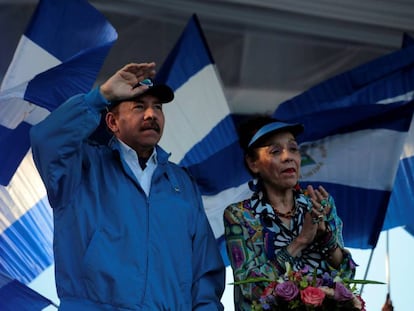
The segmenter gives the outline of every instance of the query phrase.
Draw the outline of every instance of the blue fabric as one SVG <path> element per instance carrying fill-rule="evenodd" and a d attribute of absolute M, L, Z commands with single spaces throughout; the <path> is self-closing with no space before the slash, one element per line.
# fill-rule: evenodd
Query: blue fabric
<path fill-rule="evenodd" d="M 5 311 L 38 311 L 42 310 L 46 307 L 51 304 L 51 301 L 25 285 L 24 284 L 5 275 L 0 273 L 0 310 Z"/>
<path fill-rule="evenodd" d="M 187 82 L 190 77 L 194 75 L 207 65 L 214 64 L 214 61 L 199 23 L 197 16 L 194 14 L 187 24 L 184 30 L 176 44 L 166 59 L 158 72 L 155 80 L 159 83 L 165 83 L 175 90 Z M 190 52 L 197 57 L 189 57 Z M 183 51 L 185 51 L 185 55 L 183 55 Z"/>
<path fill-rule="evenodd" d="M 56 106 L 75 94 L 88 92 L 92 86 L 111 47 L 117 38 L 116 31 L 103 15 L 85 0 L 41 0 L 38 5 L 25 32 L 24 36 L 30 39 L 39 50 L 43 49 L 45 54 L 52 55 L 57 59 L 49 65 L 45 59 L 42 67 L 50 68 L 38 73 L 30 80 L 21 82 L 28 82 L 27 88 L 21 98 L 37 106 L 45 108 L 49 111 L 53 111 Z M 23 120 L 14 130 L 0 124 L 0 162 L 2 166 L 0 173 L 0 185 L 8 185 L 16 170 L 30 148 L 29 135 L 30 125 Z M 31 52 L 26 50 L 16 50 L 14 64 L 23 68 L 30 65 L 24 63 L 25 57 L 21 56 Z M 7 113 L 3 113 L 0 119 L 7 119 Z M 11 70 L 10 75 L 15 77 L 16 73 Z M 18 105 L 24 105 L 23 101 L 14 103 Z M 5 76 L 5 81 L 9 78 Z"/>
<path fill-rule="evenodd" d="M 238 143 L 238 139 L 233 119 L 226 101 L 215 64 L 197 17 L 193 14 L 174 47 L 158 72 L 156 80 L 169 85 L 175 90 L 174 104 L 166 106 L 166 115 L 172 115 L 176 122 L 167 133 L 173 133 L 167 142 L 162 140 L 159 144 L 168 146 L 179 165 L 186 167 L 195 179 L 202 194 L 206 212 L 221 250 L 224 250 L 223 224 L 222 219 L 224 208 L 232 201 L 238 200 L 236 192 L 232 188 L 237 187 L 250 179 L 250 174 L 244 169 L 243 154 Z M 229 265 L 226 252 L 222 251 L 223 259 Z M 167 120 L 166 127 L 173 123 Z"/>
<path fill-rule="evenodd" d="M 414 197 L 414 192 L 411 187 L 414 183 L 414 152 L 412 146 L 414 138 L 414 119 L 412 119 L 408 137 L 406 139 L 406 152 L 404 152 L 401 158 L 390 199 L 389 207 L 388 207 L 383 229 L 388 229 L 403 225 L 405 226 L 405 230 L 412 235 L 414 235 L 414 211 L 413 207 Z M 414 43 L 414 38 L 404 33 L 403 42 L 403 48 L 407 48 L 413 51 Z"/>
<path fill-rule="evenodd" d="M 0 268 L 0 272 L 10 276 L 21 282 L 27 284 L 40 274 L 41 272 L 53 263 L 52 236 L 53 232 L 50 208 L 46 198 L 43 198 L 26 213 L 17 220 L 0 235 L 0 247 L 1 253 Z M 8 211 L 0 205 L 0 213 L 5 216 L 8 215 Z"/>
<path fill-rule="evenodd" d="M 99 46 L 110 38 L 116 37 L 116 33 L 114 29 L 108 22 L 103 14 L 97 10 L 85 0 L 62 0 L 56 1 L 52 0 L 40 0 L 25 33 L 27 37 L 60 60 L 66 60 L 83 51 Z"/>
<path fill-rule="evenodd" d="M 344 237 L 346 246 L 358 248 L 375 248 L 381 229 L 396 226 L 409 225 L 414 216 L 412 207 L 413 195 L 407 176 L 412 170 L 414 161 L 412 156 L 400 161 L 403 150 L 400 142 L 409 133 L 414 110 L 413 94 L 414 88 L 414 46 L 407 43 L 404 48 L 372 61 L 330 79 L 281 104 L 274 112 L 274 116 L 288 122 L 300 122 L 304 124 L 306 131 L 297 137 L 300 142 L 323 147 L 325 143 L 340 138 L 344 138 L 343 151 L 355 148 L 359 149 L 362 162 L 372 158 L 387 159 L 387 164 L 373 168 L 374 163 L 367 163 L 361 169 L 357 163 L 331 162 L 330 176 L 324 180 L 313 179 L 312 183 L 324 185 L 328 191 L 335 196 L 339 214 L 344 221 Z M 384 142 L 388 141 L 386 148 L 378 145 L 371 145 L 368 138 L 365 145 L 356 146 L 354 140 L 363 135 L 382 135 Z M 373 187 L 366 186 L 371 184 L 373 172 L 395 170 L 388 180 L 382 180 Z M 347 176 L 336 176 L 335 171 L 347 164 L 349 176 L 358 176 L 359 180 L 350 179 L 346 182 L 336 182 L 340 177 L 342 181 Z M 350 174 L 357 168 L 360 169 L 357 175 Z M 359 181 L 364 181 L 362 186 L 357 185 Z M 400 140 L 390 140 L 391 136 Z M 384 222 L 386 214 L 389 220 Z M 396 217 L 403 213 L 405 217 Z M 396 169 L 400 165 L 398 174 Z M 390 198 L 393 190 L 393 199 Z M 347 144 L 345 138 L 349 139 Z"/>
<path fill-rule="evenodd" d="M 150 195 L 147 197 L 127 165 L 119 156 L 119 151 L 113 148 L 117 144 L 99 145 L 87 139 L 100 122 L 101 112 L 108 104 L 96 89 L 87 94 L 75 96 L 55 110 L 47 119 L 32 128 L 31 135 L 34 160 L 47 189 L 49 201 L 54 211 L 55 237 L 54 243 L 57 289 L 61 302 L 61 310 L 222 310 L 219 300 L 224 289 L 224 266 L 213 234 L 205 214 L 198 189 L 185 170 L 168 161 L 168 154 L 157 146 L 158 166 L 153 176 Z"/>

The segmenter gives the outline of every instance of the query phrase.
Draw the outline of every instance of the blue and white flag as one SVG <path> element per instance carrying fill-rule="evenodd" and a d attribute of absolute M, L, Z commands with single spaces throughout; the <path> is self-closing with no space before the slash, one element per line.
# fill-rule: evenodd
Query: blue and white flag
<path fill-rule="evenodd" d="M 92 86 L 108 52 L 117 37 L 116 32 L 106 19 L 85 0 L 41 0 L 38 5 L 26 30 L 20 40 L 11 63 L 0 88 L 0 162 L 2 166 L 0 173 L 0 184 L 7 185 L 30 146 L 28 133 L 31 126 L 44 119 L 56 107 L 70 97 L 81 92 L 87 92 Z"/>
<path fill-rule="evenodd" d="M 384 224 L 383 229 L 390 229 L 399 226 L 404 226 L 407 231 L 413 235 L 414 235 L 414 193 L 413 189 L 414 181 L 414 119 L 413 117 L 408 134 L 406 138 L 403 150 L 393 188 Z"/>
<path fill-rule="evenodd" d="M 30 150 L 29 133 L 31 126 L 43 120 L 48 114 L 72 95 L 89 91 L 93 84 L 106 56 L 117 37 L 116 31 L 99 12 L 85 0 L 40 0 L 26 31 L 21 38 L 1 87 L 0 96 L 0 183 L 5 186 L 0 186 L 0 272 L 23 283 L 27 284 L 53 262 L 52 241 L 53 226 L 51 209 L 48 203 L 44 186 L 33 163 Z"/>
<path fill-rule="evenodd" d="M 405 230 L 414 235 L 414 193 L 413 189 L 414 181 L 414 119 L 413 117 L 405 142 L 393 188 L 385 220 L 383 230 L 405 225 Z M 404 33 L 403 44 L 403 48 L 414 47 L 414 39 L 408 35 Z"/>
<path fill-rule="evenodd" d="M 407 139 L 414 108 L 413 96 L 414 92 L 414 46 L 409 46 L 390 54 L 382 57 L 328 80 L 281 104 L 273 115 L 285 121 L 302 122 L 305 126 L 305 133 L 300 137 L 302 154 L 302 184 L 323 185 L 333 196 L 337 204 L 338 212 L 344 223 L 344 238 L 346 246 L 357 248 L 371 248 L 376 246 L 379 234 L 382 229 L 386 212 L 390 202 L 391 191 L 401 182 L 407 184 L 403 176 L 398 177 L 397 172 L 404 146 Z M 413 202 L 407 201 L 403 204 L 411 205 L 410 218 L 399 219 L 399 226 L 414 216 Z M 410 196 L 398 197 L 403 200 Z"/>
<path fill-rule="evenodd" d="M 221 242 L 224 231 L 223 218 L 224 208 L 229 204 L 245 197 L 249 189 L 239 181 L 246 180 L 247 176 L 243 166 L 242 153 L 238 146 L 238 140 L 232 117 L 225 97 L 217 69 L 196 15 L 193 15 L 175 46 L 158 72 L 156 80 L 167 84 L 175 90 L 175 98 L 172 104 L 165 105 L 164 110 L 166 118 L 165 130 L 160 145 L 172 153 L 171 159 L 183 166 L 187 167 L 196 181 L 202 193 L 205 210 L 216 238 Z M 222 247 L 222 254 L 226 257 Z"/>

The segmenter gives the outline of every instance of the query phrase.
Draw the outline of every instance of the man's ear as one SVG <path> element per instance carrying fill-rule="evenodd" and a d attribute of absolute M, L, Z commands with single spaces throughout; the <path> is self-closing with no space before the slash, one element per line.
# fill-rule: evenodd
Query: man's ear
<path fill-rule="evenodd" d="M 109 129 L 113 132 L 116 132 L 118 128 L 117 123 L 117 121 L 114 113 L 110 111 L 106 114 L 105 118 L 106 124 Z"/>

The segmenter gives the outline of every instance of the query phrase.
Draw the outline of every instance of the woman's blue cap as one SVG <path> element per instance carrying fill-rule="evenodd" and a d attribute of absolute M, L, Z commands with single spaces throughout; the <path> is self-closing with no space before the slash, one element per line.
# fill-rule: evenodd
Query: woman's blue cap
<path fill-rule="evenodd" d="M 291 132 L 296 138 L 296 136 L 304 131 L 304 127 L 303 125 L 298 123 L 294 123 L 290 124 L 291 123 L 277 122 L 273 122 L 268 124 L 267 124 L 260 128 L 251 139 L 248 145 L 248 148 L 252 147 L 259 139 L 268 134 L 273 132 L 280 131 L 284 131 Z"/>

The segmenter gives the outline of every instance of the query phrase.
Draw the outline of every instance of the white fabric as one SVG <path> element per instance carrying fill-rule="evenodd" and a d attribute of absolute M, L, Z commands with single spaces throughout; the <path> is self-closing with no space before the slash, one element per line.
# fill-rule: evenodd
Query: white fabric
<path fill-rule="evenodd" d="M 394 182 L 394 179 L 398 164 L 394 159 L 399 156 L 407 134 L 395 131 L 384 129 L 377 129 L 373 130 L 365 130 L 342 135 L 335 135 L 319 141 L 308 144 L 301 144 L 301 149 L 302 157 L 306 156 L 313 162 L 312 165 L 302 165 L 301 172 L 301 180 L 306 181 L 322 181 L 370 189 L 385 190 L 391 190 Z M 388 150 L 390 145 L 396 146 L 394 154 Z M 371 152 L 369 157 L 362 150 L 375 150 L 375 152 Z M 371 177 L 366 179 L 367 174 Z M 383 152 L 385 147 L 387 152 Z"/>
<path fill-rule="evenodd" d="M 166 118 L 164 133 L 159 145 L 173 154 L 171 156 L 171 161 L 179 163 L 187 152 L 197 143 L 209 133 L 211 129 L 219 123 L 225 116 L 229 115 L 230 111 L 225 98 L 222 87 L 218 78 L 215 65 L 210 64 L 191 77 L 183 86 L 176 90 L 174 101 L 162 107 Z M 208 157 L 209 153 L 203 156 Z"/>
<path fill-rule="evenodd" d="M 12 62 L 10 65 L 0 88 L 0 125 L 14 130 L 21 122 L 25 121 L 30 124 L 34 125 L 43 120 L 49 114 L 48 110 L 23 100 L 26 89 L 29 81 L 39 73 L 47 70 L 61 63 L 59 60 L 42 48 L 25 36 L 23 34 L 16 49 Z"/>

